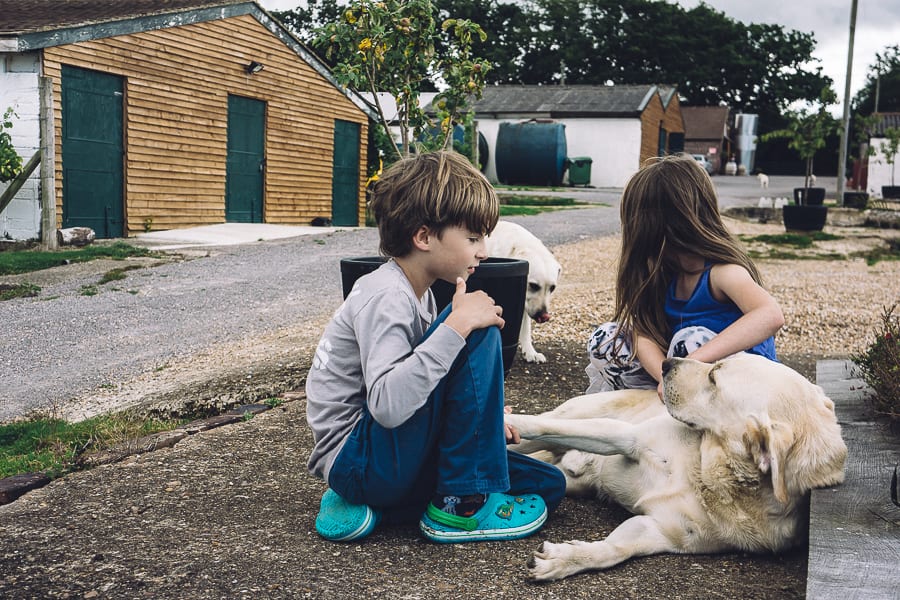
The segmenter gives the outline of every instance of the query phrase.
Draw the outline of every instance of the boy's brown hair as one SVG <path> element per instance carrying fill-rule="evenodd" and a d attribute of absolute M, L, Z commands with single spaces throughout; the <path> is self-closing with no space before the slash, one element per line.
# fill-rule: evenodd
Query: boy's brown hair
<path fill-rule="evenodd" d="M 412 252 L 412 237 L 421 226 L 426 226 L 440 238 L 447 226 L 462 226 L 474 233 L 486 235 L 493 231 L 499 218 L 499 203 L 494 189 L 485 177 L 461 154 L 451 151 L 436 151 L 402 159 L 390 166 L 375 184 L 369 202 L 370 208 L 379 229 L 381 253 L 393 257 L 403 257 Z"/>

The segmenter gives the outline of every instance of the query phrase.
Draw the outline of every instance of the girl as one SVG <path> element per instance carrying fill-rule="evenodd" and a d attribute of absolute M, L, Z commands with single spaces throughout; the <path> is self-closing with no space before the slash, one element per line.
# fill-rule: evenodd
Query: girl
<path fill-rule="evenodd" d="M 586 370 L 591 380 L 588 392 L 630 388 L 658 388 L 661 394 L 662 362 L 668 356 L 683 356 L 710 363 L 744 350 L 776 360 L 773 335 L 785 324 L 782 312 L 774 298 L 763 288 L 758 270 L 735 238 L 728 232 L 720 217 L 715 189 L 709 176 L 689 155 L 674 155 L 645 164 L 626 185 L 621 202 L 622 247 L 618 266 L 614 320 L 597 328 L 587 344 L 591 363 Z"/>

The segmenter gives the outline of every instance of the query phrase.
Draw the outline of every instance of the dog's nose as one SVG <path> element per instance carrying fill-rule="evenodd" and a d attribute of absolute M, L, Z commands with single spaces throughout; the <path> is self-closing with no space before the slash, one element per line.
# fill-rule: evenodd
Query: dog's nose
<path fill-rule="evenodd" d="M 674 363 L 673 359 L 665 359 L 662 364 L 662 373 L 664 377 L 673 367 Z"/>

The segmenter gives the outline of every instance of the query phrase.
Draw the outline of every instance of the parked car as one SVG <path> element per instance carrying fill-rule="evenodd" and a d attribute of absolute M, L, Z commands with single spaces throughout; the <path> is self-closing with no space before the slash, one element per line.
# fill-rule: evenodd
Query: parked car
<path fill-rule="evenodd" d="M 704 155 L 700 154 L 692 154 L 692 157 L 706 170 L 709 175 L 713 175 L 715 173 L 715 169 L 713 163 L 709 160 Z"/>

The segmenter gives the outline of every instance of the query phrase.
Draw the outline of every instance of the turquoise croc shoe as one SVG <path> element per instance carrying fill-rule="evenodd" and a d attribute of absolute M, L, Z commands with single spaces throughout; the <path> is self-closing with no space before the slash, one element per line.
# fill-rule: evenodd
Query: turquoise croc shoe
<path fill-rule="evenodd" d="M 420 529 L 426 538 L 439 543 L 458 543 L 479 541 L 510 540 L 524 538 L 536 532 L 543 526 L 548 514 L 544 500 L 539 495 L 514 496 L 502 493 L 493 493 L 488 495 L 485 503 L 472 517 L 463 517 L 447 513 L 430 504 L 420 521 Z"/>
<path fill-rule="evenodd" d="M 351 504 L 329 488 L 323 495 L 315 524 L 317 532 L 324 538 L 331 541 L 346 542 L 362 539 L 371 533 L 380 520 L 380 513 L 365 505 Z"/>

